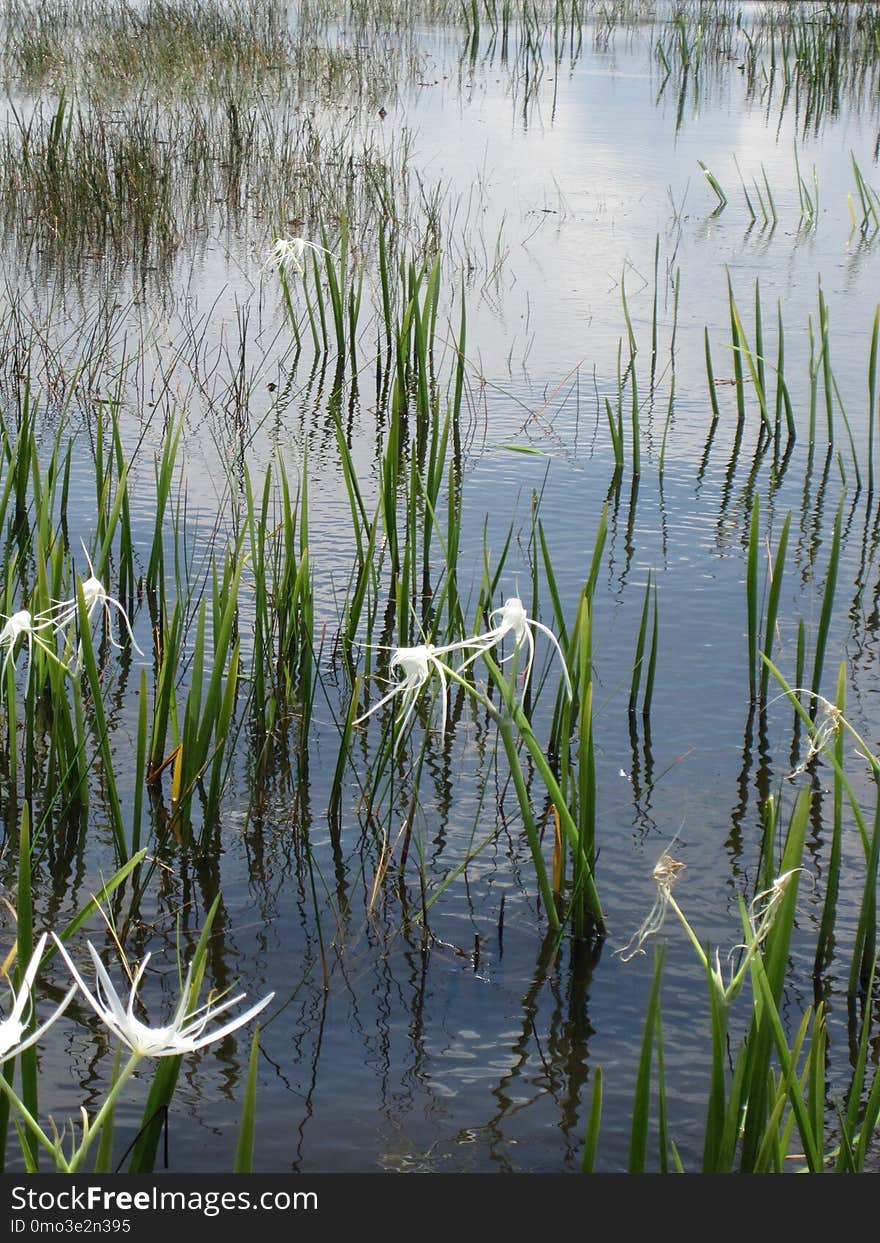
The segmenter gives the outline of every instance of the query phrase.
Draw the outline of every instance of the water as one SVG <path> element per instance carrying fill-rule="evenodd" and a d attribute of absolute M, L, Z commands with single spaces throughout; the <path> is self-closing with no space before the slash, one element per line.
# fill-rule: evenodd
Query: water
<path fill-rule="evenodd" d="M 151 1015 L 174 1005 L 176 930 L 190 950 L 213 895 L 223 895 L 207 971 L 218 988 L 239 980 L 251 999 L 276 991 L 261 1037 L 255 1169 L 266 1171 L 577 1171 L 596 1066 L 606 1085 L 598 1168 L 626 1168 L 632 1099 L 652 970 L 651 952 L 626 961 L 618 955 L 654 903 L 653 865 L 672 841 L 684 867 L 675 894 L 702 940 L 727 948 L 742 940 L 736 899 L 758 889 L 763 803 L 772 791 L 789 811 L 798 787 L 789 708 L 777 701 L 763 720 L 750 709 L 746 649 L 746 549 L 753 496 L 773 550 L 787 512 L 793 520 L 774 652 L 789 677 L 801 617 L 811 661 L 837 506 L 845 531 L 823 686 L 833 696 L 838 661 L 847 658 L 850 714 L 868 740 L 876 739 L 878 554 L 874 500 L 856 487 L 852 452 L 839 414 L 829 454 L 820 380 L 816 447 L 807 447 L 809 330 L 818 328 L 818 284 L 829 308 L 834 372 L 865 476 L 867 360 L 879 273 L 873 232 L 852 227 L 853 161 L 876 187 L 877 110 L 862 99 L 805 119 L 803 102 L 751 84 L 735 58 L 665 84 L 652 26 L 637 22 L 605 39 L 598 20 L 556 64 L 546 43 L 543 70 L 531 84 L 490 45 L 463 57 L 460 31 L 422 31 L 419 76 L 361 122 L 381 145 L 409 131 L 413 165 L 426 184 L 441 186 L 441 236 L 450 265 L 442 312 L 455 336 L 460 268 L 465 274 L 470 432 L 464 470 L 460 592 L 473 614 L 488 546 L 497 557 L 512 520 L 514 535 L 497 596 L 531 592 L 533 497 L 550 548 L 561 602 L 571 618 L 588 571 L 603 505 L 610 524 L 594 604 L 598 883 L 609 937 L 590 944 L 548 934 L 513 793 L 485 723 L 457 702 L 445 744 L 433 733 L 416 796 L 401 764 L 386 825 L 371 824 L 356 793 L 370 747 L 356 737 L 341 833 L 332 833 L 325 812 L 337 751 L 338 673 L 326 655 L 314 712 L 307 783 L 296 782 L 291 720 L 262 776 L 244 747 L 231 769 L 220 829 L 205 852 L 171 848 L 131 927 L 130 955 L 154 951 Z M 348 510 L 333 429 L 302 365 L 293 375 L 256 224 L 245 216 L 186 245 L 153 288 L 81 273 L 52 330 L 112 295 L 133 339 L 151 341 L 131 381 L 143 399 L 120 410 L 130 447 L 144 437 L 135 466 L 132 515 L 139 557 L 148 558 L 152 531 L 150 451 L 162 441 L 162 414 L 183 394 L 187 410 L 182 455 L 193 550 L 207 546 L 243 457 L 257 473 L 277 450 L 296 473 L 308 444 L 316 632 L 334 632 L 351 565 Z M 710 1050 L 704 976 L 680 926 L 667 922 L 662 1013 L 670 1130 L 686 1168 L 699 1168 Z M 171 1169 L 197 1172 L 231 1166 L 248 1046 L 241 1037 L 185 1064 L 169 1117 Z M 775 392 L 777 302 L 785 324 L 785 367 L 799 438 L 788 459 L 761 441 L 753 392 L 743 439 L 738 442 L 727 295 L 728 273 L 751 341 L 755 279 L 760 279 L 771 394 Z M 43 1053 L 44 1106 L 60 1118 L 101 1100 L 110 1052 L 83 1012 Z M 820 768 L 784 1014 L 793 1025 L 813 998 L 812 959 L 827 867 L 830 771 Z M 861 897 L 861 843 L 846 823 L 835 964 L 818 986 L 828 1005 L 833 1094 L 846 1086 L 846 969 Z M 110 867 L 109 836 L 99 814 L 87 840 L 58 848 L 40 864 L 41 909 L 48 923 L 70 917 Z M 616 477 L 603 401 L 616 398 L 619 341 L 628 360 L 623 289 L 639 351 L 643 459 L 641 478 Z M 635 643 L 649 573 L 658 590 L 660 656 L 649 722 L 626 712 Z M 350 447 L 369 503 L 376 499 L 376 420 L 367 384 L 351 412 Z M 134 746 L 137 658 L 116 676 L 115 753 Z M 75 524 L 86 535 L 94 522 L 93 464 L 83 451 L 74 466 Z M 29 285 L 17 249 L 8 250 L 7 278 L 44 312 L 62 275 Z M 118 1109 L 119 1134 L 136 1131 L 149 1078 L 145 1073 Z M 232 384 L 246 322 L 247 418 L 223 396 Z M 714 433 L 702 342 L 708 325 L 722 416 Z M 382 833 L 405 871 L 390 873 L 370 904 Z M 803 222 L 794 147 L 804 179 L 820 188 L 816 222 Z M 770 184 L 778 222 L 751 219 L 734 156 L 754 205 Z M 654 399 L 647 385 L 657 247 L 658 347 Z M 200 357 L 176 349 L 192 323 L 204 325 Z M 712 170 L 730 199 L 721 213 L 698 162 Z M 870 781 L 850 755 L 853 784 L 866 796 Z M 107 347 L 110 372 L 126 338 L 120 329 Z M 425 926 L 413 917 L 443 884 Z M 549 646 L 539 637 L 539 668 L 553 670 Z M 249 600 L 243 591 L 241 632 L 248 645 Z M 130 801 L 136 778 L 127 767 L 121 794 Z M 135 630 L 149 651 L 145 608 Z"/>

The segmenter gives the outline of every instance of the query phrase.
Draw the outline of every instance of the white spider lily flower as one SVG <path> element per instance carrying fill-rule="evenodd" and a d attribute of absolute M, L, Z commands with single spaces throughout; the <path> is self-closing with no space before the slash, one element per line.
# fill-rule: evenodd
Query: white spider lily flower
<path fill-rule="evenodd" d="M 55 942 L 81 992 L 105 1025 L 135 1055 L 143 1057 L 169 1057 L 195 1052 L 229 1035 L 249 1022 L 273 1000 L 274 992 L 235 1018 L 206 1032 L 207 1025 L 245 998 L 243 993 L 216 1004 L 208 1002 L 187 1014 L 192 966 L 188 967 L 178 1006 L 170 1023 L 160 1027 L 152 1027 L 135 1018 L 134 1009 L 139 987 L 150 958 L 148 953 L 139 965 L 132 982 L 127 1007 L 122 1001 L 92 943 L 86 942 L 96 971 L 96 985 L 93 992 L 86 984 L 59 938 L 53 933 Z"/>
<path fill-rule="evenodd" d="M 454 672 L 441 658 L 450 652 L 471 646 L 471 640 L 438 646 L 430 643 L 425 643 L 411 647 L 395 647 L 389 662 L 390 673 L 400 669 L 402 676 L 392 689 L 367 711 L 354 721 L 353 725 L 359 725 L 393 699 L 399 696 L 404 707 L 397 721 L 399 731 L 398 742 L 413 713 L 419 693 L 436 670 L 442 689 L 441 740 L 445 735 L 447 716 L 447 674 Z"/>
<path fill-rule="evenodd" d="M 40 647 L 50 658 L 63 665 L 53 648 L 42 637 L 39 632 L 53 626 L 53 622 L 44 615 L 33 616 L 29 610 L 23 609 L 7 616 L 0 632 L 0 650 L 6 649 L 1 671 L 4 675 L 11 660 L 14 666 L 16 650 L 20 638 L 27 644 L 29 660 L 32 656 L 34 643 Z"/>
<path fill-rule="evenodd" d="M 0 1022 L 0 1063 L 7 1061 L 39 1041 L 44 1034 L 64 1011 L 75 993 L 75 987 L 71 988 L 48 1020 L 26 1038 L 22 1039 L 33 1008 L 32 990 L 48 936 L 44 931 L 36 944 L 17 993 L 11 988 L 13 1000 L 12 1010 L 8 1017 Z"/>
<path fill-rule="evenodd" d="M 304 271 L 306 250 L 327 255 L 333 254 L 325 248 L 302 237 L 279 237 L 274 241 L 266 266 L 273 267 L 285 275 L 292 268 L 301 276 Z"/>
<path fill-rule="evenodd" d="M 502 643 L 505 637 L 512 633 L 514 640 L 514 652 L 504 658 L 501 663 L 510 660 L 525 643 L 527 650 L 527 660 L 523 678 L 523 691 L 527 687 L 534 661 L 535 651 L 534 630 L 539 630 L 550 639 L 561 661 L 566 690 L 570 700 L 573 694 L 567 663 L 558 641 L 552 631 L 545 625 L 529 617 L 521 600 L 515 596 L 507 599 L 504 604 L 490 613 L 489 618 L 491 624 L 496 617 L 498 622 L 491 626 L 490 630 L 469 640 L 469 645 L 478 648 L 462 665 L 462 670 L 483 654 Z"/>
<path fill-rule="evenodd" d="M 99 608 L 107 614 L 109 625 L 109 637 L 113 646 L 121 650 L 121 644 L 117 643 L 113 633 L 111 607 L 115 608 L 123 620 L 131 645 L 140 655 L 144 655 L 134 637 L 128 614 L 120 601 L 109 595 L 101 581 L 96 577 L 91 561 L 86 553 L 90 573 L 88 579 L 80 580 L 87 614 L 90 621 Z M 41 624 L 52 624 L 56 632 L 64 628 L 78 615 L 78 600 L 75 596 L 70 599 L 56 602 L 40 616 Z"/>

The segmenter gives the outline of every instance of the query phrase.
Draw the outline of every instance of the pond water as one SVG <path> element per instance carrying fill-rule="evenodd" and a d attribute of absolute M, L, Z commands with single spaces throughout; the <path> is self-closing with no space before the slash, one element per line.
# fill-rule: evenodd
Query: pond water
<path fill-rule="evenodd" d="M 538 589 L 541 622 L 557 629 L 532 515 L 541 520 L 563 615 L 573 621 L 605 509 L 608 527 L 593 599 L 597 878 L 608 934 L 581 939 L 549 929 L 512 787 L 492 727 L 454 693 L 446 738 L 439 739 L 438 712 L 420 714 L 382 793 L 381 824 L 366 815 L 358 774 L 370 773 L 380 735 L 377 719 L 355 734 L 338 827 L 326 815 L 349 688 L 332 650 L 352 569 L 351 515 L 325 383 L 290 358 L 290 335 L 268 254 L 265 219 L 221 209 L 150 274 L 105 257 L 91 267 L 24 253 L 10 231 L 4 259 L 9 302 L 49 326 L 47 353 L 75 360 L 94 324 L 108 324 L 95 386 L 123 374 L 118 418 L 132 466 L 131 520 L 138 562 L 148 562 L 154 529 L 153 461 L 175 413 L 184 417 L 178 472 L 186 487 L 187 543 L 195 567 L 227 522 L 245 461 L 255 481 L 278 453 L 296 481 L 306 461 L 318 676 L 304 768 L 294 713 L 261 768 L 243 723 L 215 831 L 204 849 L 149 840 L 161 863 L 128 928 L 130 956 L 153 951 L 149 1013 L 174 1005 L 177 936 L 190 950 L 212 899 L 222 898 L 207 961 L 211 984 L 276 995 L 261 1024 L 254 1170 L 270 1172 L 573 1172 L 579 1170 L 596 1068 L 603 1068 L 604 1103 L 597 1169 L 626 1169 L 637 1068 L 653 971 L 652 954 L 620 956 L 657 896 L 651 870 L 668 847 L 684 865 L 674 892 L 702 943 L 732 948 L 742 939 L 737 903 L 761 889 L 765 802 L 772 793 L 786 822 L 802 785 L 815 788 L 783 1014 L 794 1027 L 813 1000 L 825 999 L 829 1033 L 829 1119 L 847 1080 L 851 1031 L 845 986 L 865 877 L 861 841 L 845 815 L 834 957 L 817 979 L 812 967 L 828 869 L 831 770 L 819 764 L 798 774 L 807 741 L 793 736 L 793 709 L 772 691 L 766 713 L 753 706 L 748 677 L 746 582 L 751 508 L 759 498 L 761 613 L 768 589 L 767 559 L 792 515 L 773 657 L 792 683 L 801 621 L 811 671 L 836 518 L 843 534 L 821 689 L 833 699 L 840 661 L 847 660 L 847 712 L 870 746 L 878 738 L 879 515 L 868 477 L 870 347 L 880 276 L 878 217 L 864 216 L 857 178 L 879 189 L 876 64 L 831 100 L 743 58 L 746 41 L 736 24 L 705 46 L 697 69 L 672 60 L 677 28 L 656 8 L 614 22 L 598 8 L 556 48 L 550 23 L 529 58 L 513 30 L 507 57 L 486 28 L 473 40 L 454 24 L 419 23 L 406 44 L 414 68 L 358 112 L 357 134 L 385 152 L 406 141 L 410 181 L 434 207 L 443 261 L 438 336 L 450 365 L 463 298 L 468 326 L 458 591 L 473 618 L 484 573 L 513 534 L 493 602 Z M 671 916 L 657 939 L 666 945 L 661 1002 L 669 1130 L 686 1170 L 700 1168 L 711 1049 L 704 973 L 681 927 Z M 184 1063 L 169 1115 L 169 1169 L 194 1172 L 231 1168 L 249 1043 L 240 1036 Z M 112 835 L 97 799 L 82 835 L 44 849 L 37 865 L 37 906 L 47 925 L 65 922 L 113 868 Z M 83 1012 L 41 1054 L 42 1107 L 59 1119 L 103 1099 L 113 1052 Z M 752 346 L 759 282 L 770 416 L 776 412 L 778 322 L 784 324 L 784 372 L 797 438 L 766 436 L 747 366 L 744 419 L 738 420 L 728 281 Z M 369 511 L 376 502 L 383 421 L 371 372 L 377 329 L 363 328 L 361 392 L 347 395 L 347 437 Z M 129 808 L 142 775 L 133 770 L 140 670 L 154 663 L 132 653 L 106 675 L 121 799 Z M 606 413 L 630 358 L 628 314 L 637 351 L 642 470 L 617 469 Z M 71 545 L 94 540 L 95 492 L 89 405 L 70 411 L 80 426 L 71 479 Z M 659 645 L 650 716 L 627 711 L 637 637 L 648 583 L 656 585 Z M 549 729 L 558 658 L 538 633 L 536 732 Z M 138 1128 L 150 1076 L 142 1072 L 117 1109 L 119 1158 Z M 819 297 L 827 310 L 834 432 L 829 443 Z M 252 650 L 254 603 L 245 578 L 238 606 L 243 652 Z M 848 744 L 849 780 L 869 805 L 870 773 Z M 395 855 L 384 884 L 373 890 L 383 832 Z M 150 619 L 144 603 L 134 618 L 135 636 L 150 653 Z M 817 377 L 816 443 L 809 443 L 811 366 Z M 547 823 L 539 779 L 529 772 L 536 814 Z M 773 6 L 741 6 L 747 30 Z M 338 26 L 324 36 L 347 47 L 355 27 Z M 706 378 L 705 331 L 710 339 L 715 385 Z M 628 447 L 631 388 L 621 406 Z M 701 163 L 728 196 L 721 207 Z M 370 271 L 364 305 L 379 295 Z M 16 883 L 11 851 L 3 884 Z M 323 96 L 313 115 L 334 116 Z"/>

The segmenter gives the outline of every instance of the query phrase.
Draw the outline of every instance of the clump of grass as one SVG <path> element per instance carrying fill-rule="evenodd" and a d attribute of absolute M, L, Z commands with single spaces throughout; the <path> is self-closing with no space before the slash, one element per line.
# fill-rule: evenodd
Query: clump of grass
<path fill-rule="evenodd" d="M 866 181 L 853 155 L 851 159 L 860 212 L 856 210 L 852 194 L 848 195 L 848 202 L 853 231 L 859 230 L 863 238 L 873 237 L 880 229 L 880 196 Z"/>
<path fill-rule="evenodd" d="M 347 218 L 354 241 L 370 234 L 395 196 L 397 212 L 405 211 L 408 191 L 399 184 L 407 181 L 408 145 L 406 134 L 380 146 L 373 135 L 361 133 L 352 118 L 328 125 L 298 111 L 286 95 L 276 103 L 230 98 L 214 104 L 200 100 L 165 103 L 142 94 L 111 108 L 91 95 L 61 94 L 13 111 L 0 135 L 4 226 L 25 261 L 41 250 L 73 268 L 111 262 L 116 267 L 135 261 L 144 276 L 153 271 L 166 278 L 174 257 L 222 219 L 257 222 L 268 250 L 270 236 L 287 232 L 291 219 L 320 234 L 328 198 L 340 201 L 339 218 Z"/>
<path fill-rule="evenodd" d="M 712 1055 L 709 1098 L 701 1170 L 705 1172 L 771 1172 L 785 1169 L 795 1128 L 805 1167 L 814 1173 L 837 1160 L 853 1169 L 861 1166 L 878 1115 L 875 1085 L 859 1132 L 852 1091 L 858 1092 L 865 1066 L 856 1067 L 849 1099 L 852 1122 L 845 1147 L 829 1145 L 824 1113 L 826 1085 L 825 1022 L 822 1008 L 806 1011 L 792 1043 L 786 1034 L 780 1011 L 811 799 L 810 790 L 803 790 L 795 805 L 786 836 L 780 871 L 766 890 L 756 894 L 749 905 L 739 899 L 744 942 L 736 948 L 734 960 L 726 971 L 718 951 L 707 952 L 671 891 L 681 865 L 665 853 L 654 873 L 662 908 L 656 918 L 644 925 L 626 951 L 628 956 L 641 951 L 646 938 L 658 935 L 668 910 L 678 918 L 707 977 Z M 666 1171 L 671 1161 L 682 1170 L 681 1158 L 667 1130 L 662 1046 L 660 989 L 663 957 L 661 949 L 656 958 L 633 1105 L 629 1171 L 643 1172 L 647 1163 L 652 1053 L 657 1052 L 659 1168 Z M 751 985 L 751 1017 L 746 1038 L 731 1049 L 730 1021 L 734 1004 L 749 981 Z M 803 1071 L 798 1065 L 806 1047 Z"/>

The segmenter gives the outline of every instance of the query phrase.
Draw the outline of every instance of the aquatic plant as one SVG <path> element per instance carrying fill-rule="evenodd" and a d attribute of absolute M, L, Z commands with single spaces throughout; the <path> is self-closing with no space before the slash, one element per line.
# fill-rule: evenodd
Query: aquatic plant
<path fill-rule="evenodd" d="M 419 695 L 432 675 L 436 673 L 441 684 L 441 719 L 440 738 L 442 742 L 446 732 L 448 685 L 448 678 L 455 675 L 455 671 L 440 658 L 471 644 L 459 642 L 451 644 L 439 645 L 425 643 L 410 647 L 393 648 L 388 664 L 389 672 L 400 671 L 401 676 L 392 689 L 353 722 L 353 726 L 358 726 L 392 700 L 401 697 L 402 703 L 401 712 L 395 723 L 398 730 L 397 746 L 411 718 Z"/>
<path fill-rule="evenodd" d="M 76 981 L 48 1020 L 22 1040 L 28 1021 L 24 1011 L 33 1008 L 32 994 L 49 935 L 42 932 L 17 991 L 11 1013 L 0 1027 L 0 1061 L 10 1061 L 33 1047 L 58 1020 L 79 990 L 105 1026 L 131 1051 L 127 1063 L 114 1077 L 110 1088 L 93 1119 L 82 1109 L 80 1139 L 72 1125 L 70 1151 L 64 1154 L 68 1127 L 48 1135 L 24 1100 L 14 1090 L 10 1077 L 3 1075 L 0 1089 L 24 1129 L 20 1134 L 23 1150 L 35 1167 L 34 1152 L 25 1146 L 25 1137 L 36 1142 L 50 1154 L 56 1169 L 70 1174 L 80 1168 L 95 1139 L 101 1136 L 101 1147 L 109 1149 L 115 1105 L 121 1091 L 142 1060 L 152 1058 L 180 1060 L 183 1055 L 195 1053 L 239 1030 L 265 1009 L 275 994 L 270 994 L 231 1020 L 225 1013 L 244 998 L 244 994 L 196 1006 L 198 984 L 204 969 L 204 942 L 190 963 L 181 988 L 180 1000 L 169 1024 L 153 1028 L 135 1017 L 134 1008 L 150 956 L 146 955 L 132 976 L 128 1006 L 123 1003 L 91 941 L 86 943 L 96 971 L 96 985 L 94 991 L 86 984 L 58 935 L 53 932 L 51 937 Z M 247 1096 L 250 1102 L 244 1121 L 252 1113 L 254 1085 L 249 1085 Z M 222 1015 L 223 1021 L 211 1029 L 208 1025 Z"/>
<path fill-rule="evenodd" d="M 43 636 L 42 631 L 55 628 L 52 618 L 41 614 L 34 616 L 28 609 L 21 609 L 6 617 L 0 633 L 0 649 L 5 649 L 1 671 L 0 692 L 5 684 L 7 671 L 10 667 L 14 669 L 19 647 L 19 640 L 23 641 L 23 646 L 27 648 L 29 661 L 32 659 L 34 646 L 59 665 L 64 667 L 56 652 Z"/>
<path fill-rule="evenodd" d="M 90 573 L 88 578 L 80 580 L 86 617 L 91 621 L 98 610 L 108 619 L 108 633 L 113 646 L 121 650 L 121 646 L 116 640 L 113 633 L 111 608 L 116 610 L 124 625 L 131 645 L 138 654 L 144 656 L 143 652 L 135 640 L 128 615 L 123 604 L 107 592 L 103 584 L 96 576 L 88 556 Z M 59 633 L 77 617 L 79 612 L 79 599 L 75 596 L 67 600 L 54 602 L 50 607 L 39 615 L 39 622 L 41 626 L 51 625 L 55 633 Z"/>
<path fill-rule="evenodd" d="M 231 1034 L 255 1018 L 274 998 L 273 992 L 238 1016 L 206 1030 L 217 1017 L 244 999 L 243 993 L 223 1001 L 210 1002 L 194 1010 L 190 1009 L 193 963 L 188 965 L 176 1011 L 168 1024 L 159 1027 L 146 1025 L 134 1015 L 135 1004 L 140 1002 L 138 991 L 151 955 L 144 955 L 131 980 L 128 1006 L 123 1004 L 93 944 L 87 941 L 87 947 L 95 969 L 96 983 L 94 990 L 86 984 L 60 939 L 53 933 L 53 938 L 80 991 L 100 1019 L 137 1059 L 145 1057 L 171 1057 L 195 1052 Z"/>
<path fill-rule="evenodd" d="M 514 642 L 513 651 L 499 661 L 501 665 L 516 658 L 521 648 L 525 646 L 527 656 L 520 687 L 521 694 L 526 695 L 535 656 L 534 631 L 539 631 L 549 639 L 559 657 L 564 682 L 568 699 L 572 698 L 572 685 L 564 654 L 555 635 L 546 625 L 528 616 L 520 597 L 513 596 L 505 600 L 504 604 L 490 612 L 488 620 L 499 619 L 487 632 L 473 636 L 457 646 L 475 649 L 459 668 L 459 673 L 473 662 L 502 644 L 506 636 L 512 634 Z"/>
<path fill-rule="evenodd" d="M 13 1005 L 7 1017 L 0 1021 L 0 1062 L 14 1059 L 27 1049 L 39 1043 L 43 1036 L 64 1012 L 72 999 L 76 989 L 71 988 L 49 1018 L 34 1030 L 28 1032 L 34 1008 L 33 992 L 37 974 L 43 959 L 48 934 L 43 932 L 37 942 L 17 989 L 12 989 Z"/>
<path fill-rule="evenodd" d="M 877 524 L 873 496 L 878 314 L 871 303 L 861 392 L 851 364 L 857 326 L 832 317 L 829 280 L 805 325 L 722 274 L 704 321 L 694 322 L 692 276 L 675 265 L 694 224 L 676 210 L 673 237 L 626 261 L 614 295 L 619 347 L 592 359 L 598 425 L 584 448 L 583 359 L 563 361 L 559 386 L 526 372 L 506 384 L 482 356 L 485 307 L 503 324 L 504 281 L 520 282 L 522 257 L 506 232 L 482 236 L 483 182 L 466 205 L 427 175 L 395 103 L 409 82 L 429 93 L 415 19 L 458 30 L 444 90 L 471 89 L 495 70 L 522 130 L 564 100 L 565 79 L 592 47 L 605 58 L 617 32 L 661 74 L 679 129 L 732 62 L 767 121 L 794 114 L 794 176 L 737 166 L 745 206 L 704 166 L 726 239 L 741 222 L 745 262 L 789 219 L 804 254 L 820 237 L 836 198 L 802 173 L 798 148 L 849 99 L 876 111 L 875 6 L 651 7 L 359 0 L 341 9 L 317 0 L 281 22 L 281 7 L 178 0 L 171 6 L 91 5 L 69 13 L 65 40 L 31 6 L 7 5 L 2 56 L 16 105 L 0 143 L 11 286 L 0 309 L 0 794 L 18 929 L 9 1040 L 26 1019 L 44 946 L 33 934 L 114 858 L 119 890 L 106 915 L 121 946 L 140 959 L 127 1001 L 90 941 L 98 983 L 76 987 L 133 1056 L 158 1058 L 130 1168 L 152 1169 L 181 1054 L 233 1030 L 227 1002 L 198 1006 L 198 951 L 165 1027 L 140 1021 L 151 928 L 215 908 L 238 851 L 263 922 L 296 892 L 304 994 L 314 970 L 319 1011 L 355 948 L 412 940 L 426 965 L 463 893 L 475 946 L 454 944 L 455 963 L 484 973 L 516 901 L 519 935 L 542 944 L 526 1009 L 571 953 L 574 1006 L 610 932 L 601 900 L 603 851 L 613 870 L 662 824 L 663 779 L 685 756 L 662 756 L 708 677 L 728 680 L 716 727 L 723 747 L 743 735 L 735 807 L 712 814 L 728 845 L 742 931 L 728 958 L 706 945 L 685 896 L 690 874 L 670 845 L 655 867 L 653 905 L 622 956 L 632 961 L 678 917 L 710 991 L 706 1044 L 688 1046 L 707 1063 L 705 1169 L 782 1168 L 796 1146 L 808 1167 L 861 1168 L 880 1090 L 868 1077 L 880 829 L 860 772 L 845 771 L 843 741 L 871 704 L 846 689 L 869 686 L 875 646 Z M 699 639 L 721 651 L 670 662 L 660 651 L 659 596 L 666 626 L 693 629 L 705 596 L 680 613 L 675 497 L 694 458 L 709 571 L 737 577 L 730 618 L 714 612 Z M 667 1098 L 661 962 L 651 978 L 633 1096 L 629 1168 L 678 1168 L 673 1096 Z M 567 1075 L 566 1124 L 587 1122 L 584 1169 L 618 1159 L 599 1142 L 603 1103 L 620 1100 L 620 1067 L 569 1069 L 578 1060 L 551 1043 L 542 1053 L 548 1078 Z M 811 784 L 817 936 L 795 925 L 790 895 L 806 875 L 788 852 L 776 789 Z M 11 1135 L 29 1169 L 40 1146 L 56 1161 L 111 1169 L 119 1062 L 105 1104 L 83 1134 L 50 1149 L 27 1122 Z M 225 247 L 243 264 L 234 315 L 223 300 L 204 312 L 181 271 L 205 272 Z M 849 262 L 854 277 L 876 235 L 877 196 L 853 157 Z M 23 1029 L 8 1048 L 21 1067 L 21 1105 L 39 1127 L 36 1044 Z M 246 1073 L 236 1170 L 253 1163 L 256 1041 Z M 494 453 L 520 453 L 499 502 L 481 490 Z M 791 1021 L 805 961 L 829 1003 Z M 827 688 L 827 667 L 844 626 L 855 665 Z M 841 992 L 864 1012 L 840 1064 Z M 89 898 L 59 933 L 62 955 L 96 908 Z M 499 450 L 494 427 L 522 405 L 524 421 Z M 774 704 L 767 686 L 791 664 L 793 690 Z M 788 916 L 802 943 L 790 960 L 781 948 Z M 797 799 L 788 835 L 808 813 Z M 225 936 L 213 939 L 221 979 Z M 842 1075 L 850 1092 L 833 1118 Z M 75 564 L 82 535 L 89 572 Z"/>

